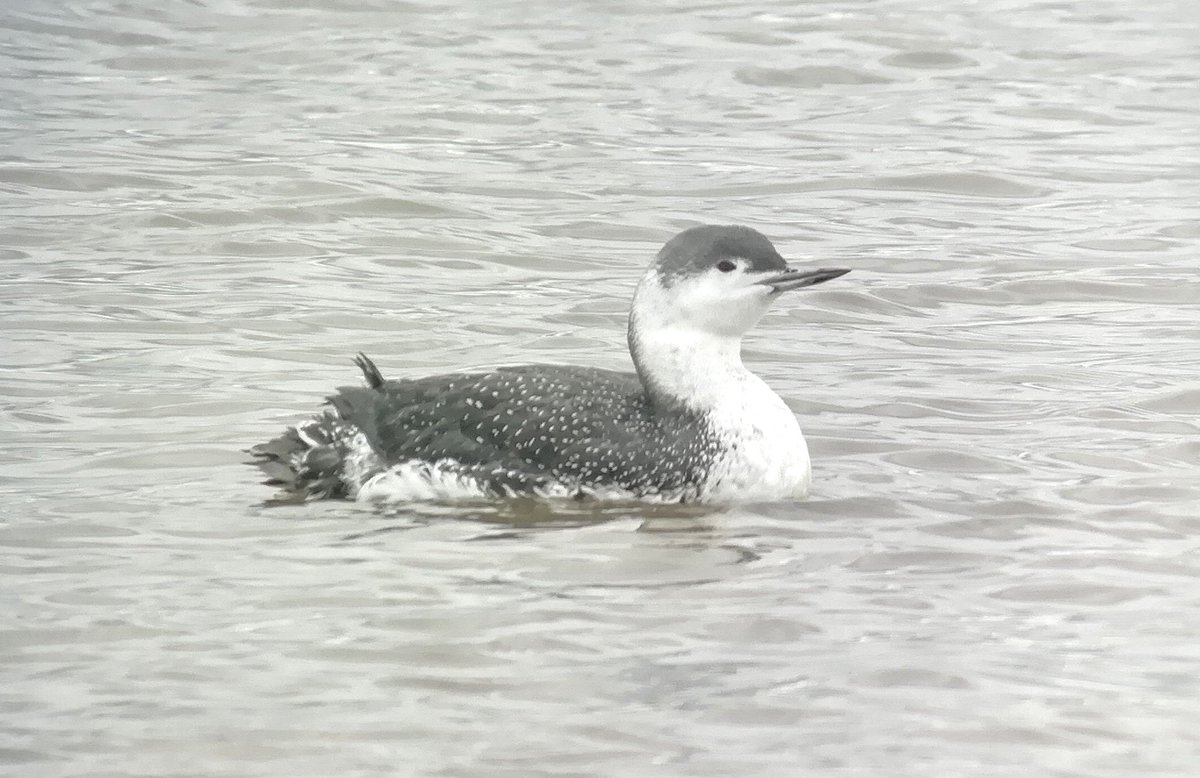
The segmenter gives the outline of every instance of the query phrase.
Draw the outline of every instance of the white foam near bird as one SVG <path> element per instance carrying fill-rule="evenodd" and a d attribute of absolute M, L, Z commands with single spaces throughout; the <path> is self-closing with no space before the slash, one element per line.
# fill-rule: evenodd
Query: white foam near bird
<path fill-rule="evenodd" d="M 721 502 L 792 499 L 806 497 L 812 476 L 809 455 L 798 421 L 780 397 L 743 365 L 740 352 L 743 337 L 784 292 L 809 287 L 846 274 L 848 269 L 791 269 L 763 234 L 740 226 L 697 226 L 679 233 L 660 250 L 636 288 L 629 317 L 628 340 L 634 373 L 561 365 L 530 365 L 412 379 L 385 379 L 370 358 L 356 357 L 367 386 L 341 388 L 327 400 L 331 408 L 250 450 L 255 463 L 288 500 L 335 497 L 393 501 L 522 496 Z"/>

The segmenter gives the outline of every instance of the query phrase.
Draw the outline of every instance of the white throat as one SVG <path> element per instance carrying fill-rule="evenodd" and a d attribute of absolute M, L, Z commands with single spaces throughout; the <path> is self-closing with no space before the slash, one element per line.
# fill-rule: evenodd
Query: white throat
<path fill-rule="evenodd" d="M 635 295 L 629 321 L 629 347 L 640 378 L 656 402 L 684 407 L 703 413 L 717 412 L 756 383 L 769 392 L 763 382 L 744 367 L 740 355 L 742 335 L 721 335 L 700 329 L 676 312 L 667 299 L 668 292 L 649 274 L 639 286 Z"/>

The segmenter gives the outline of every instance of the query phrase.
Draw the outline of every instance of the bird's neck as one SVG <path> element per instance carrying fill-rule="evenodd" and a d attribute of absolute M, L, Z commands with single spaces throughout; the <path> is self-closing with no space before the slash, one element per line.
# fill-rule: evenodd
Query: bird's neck
<path fill-rule="evenodd" d="M 659 404 L 684 406 L 696 411 L 710 411 L 721 405 L 746 382 L 759 380 L 743 366 L 740 356 L 740 339 L 716 338 L 684 329 L 630 328 L 630 350 L 639 376 L 652 400 Z"/>
<path fill-rule="evenodd" d="M 671 407 L 683 407 L 701 413 L 719 412 L 732 406 L 742 406 L 748 396 L 771 392 L 760 379 L 745 368 L 740 357 L 742 336 L 719 335 L 693 326 L 672 313 L 671 307 L 658 298 L 659 289 L 644 283 L 639 287 L 630 316 L 628 334 L 629 348 L 640 379 L 654 404 Z"/>

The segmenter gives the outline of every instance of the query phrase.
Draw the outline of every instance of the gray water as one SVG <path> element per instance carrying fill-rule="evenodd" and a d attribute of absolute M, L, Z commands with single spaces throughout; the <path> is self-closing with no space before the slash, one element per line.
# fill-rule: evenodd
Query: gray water
<path fill-rule="evenodd" d="M 23 776 L 798 776 L 1192 776 L 1200 774 L 1200 15 L 1192 0 L 1040 2 L 609 3 L 212 0 L 192 3 L 26 4 L 0 12 L 0 404 L 0 772 Z M 625 368 L 624 315 L 635 278 L 666 237 L 699 221 L 757 226 L 796 264 L 853 267 L 851 275 L 781 303 L 748 340 L 744 357 L 800 415 L 816 462 L 811 500 L 720 509 L 511 503 L 373 508 L 340 501 L 274 508 L 239 452 L 313 411 L 331 388 L 360 380 L 349 359 L 360 348 L 396 377 L 531 360 Z"/>

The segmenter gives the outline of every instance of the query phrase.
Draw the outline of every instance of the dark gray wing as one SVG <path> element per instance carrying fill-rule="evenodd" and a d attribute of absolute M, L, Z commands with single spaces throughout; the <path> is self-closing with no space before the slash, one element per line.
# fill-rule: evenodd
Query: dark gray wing
<path fill-rule="evenodd" d="M 695 491 L 705 474 L 702 453 L 712 445 L 707 426 L 691 412 L 651 408 L 637 375 L 593 368 L 537 365 L 506 368 L 486 373 L 438 376 L 412 380 L 385 380 L 368 358 L 358 360 L 369 383 L 367 388 L 343 388 L 329 400 L 341 417 L 363 431 L 378 454 L 389 464 L 410 460 L 454 460 L 467 475 L 479 478 L 497 493 L 527 492 L 557 480 L 592 488 L 611 485 L 634 491 Z"/>

